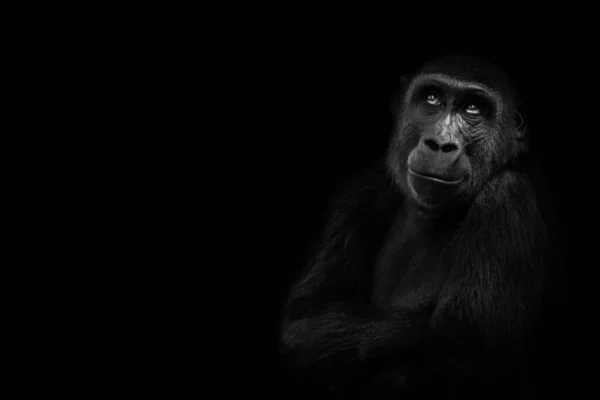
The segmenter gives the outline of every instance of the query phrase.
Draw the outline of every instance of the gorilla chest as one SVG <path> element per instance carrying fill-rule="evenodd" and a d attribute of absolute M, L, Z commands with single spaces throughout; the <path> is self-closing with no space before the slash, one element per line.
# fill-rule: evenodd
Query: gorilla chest
<path fill-rule="evenodd" d="M 442 260 L 443 243 L 439 240 L 428 240 L 427 242 L 401 234 L 392 236 L 382 248 L 375 264 L 373 279 L 371 299 L 374 305 L 385 307 L 419 309 L 427 306 L 437 301 L 437 295 L 447 276 L 448 268 Z"/>

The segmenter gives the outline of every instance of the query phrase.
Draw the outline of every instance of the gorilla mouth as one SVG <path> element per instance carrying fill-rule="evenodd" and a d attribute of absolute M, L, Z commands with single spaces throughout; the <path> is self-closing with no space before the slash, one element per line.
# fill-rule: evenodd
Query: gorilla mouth
<path fill-rule="evenodd" d="M 422 179 L 443 184 L 450 185 L 454 185 L 460 183 L 465 178 L 463 177 L 459 178 L 461 179 L 455 180 L 451 180 L 445 179 L 440 175 L 433 174 L 429 173 L 426 174 L 422 173 L 418 173 L 409 168 L 409 173 Z"/>

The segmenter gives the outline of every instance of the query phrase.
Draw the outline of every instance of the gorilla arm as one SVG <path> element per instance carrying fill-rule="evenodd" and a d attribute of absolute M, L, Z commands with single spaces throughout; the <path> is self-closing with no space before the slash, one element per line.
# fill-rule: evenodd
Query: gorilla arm
<path fill-rule="evenodd" d="M 357 366 L 397 351 L 404 352 L 417 346 L 423 337 L 433 310 L 431 304 L 415 305 L 410 309 L 418 311 L 399 310 L 387 311 L 367 305 L 370 280 L 365 253 L 368 246 L 361 232 L 373 232 L 373 226 L 381 227 L 386 214 L 379 204 L 389 205 L 386 201 L 381 202 L 381 187 L 375 188 L 365 186 L 343 196 L 334 208 L 333 215 L 321 241 L 320 251 L 291 292 L 284 313 L 282 338 L 285 358 L 294 369 L 307 373 L 318 370 L 318 375 L 323 378 L 336 370 Z M 375 239 L 369 238 L 376 244 L 379 239 Z"/>
<path fill-rule="evenodd" d="M 326 305 L 314 315 L 294 320 L 287 318 L 284 322 L 283 341 L 289 361 L 299 370 L 322 366 L 337 368 L 344 368 L 371 361 L 382 356 L 412 349 L 419 344 L 429 321 L 429 313 L 409 311 L 398 311 L 390 315 L 385 315 L 379 310 L 366 306 L 339 302 Z"/>
<path fill-rule="evenodd" d="M 527 355 L 521 351 L 531 344 L 540 309 L 544 288 L 547 282 L 548 250 L 548 238 L 544 222 L 539 212 L 532 188 L 526 177 L 514 172 L 504 172 L 490 181 L 474 201 L 446 256 L 453 264 L 453 268 L 439 296 L 439 300 L 431 321 L 429 352 L 438 367 L 447 368 L 446 373 L 467 377 L 477 373 L 483 376 L 498 376 L 512 373 L 519 374 L 518 369 L 525 368 Z M 490 368 L 498 373 L 489 373 Z"/>
<path fill-rule="evenodd" d="M 490 181 L 476 198 L 467 214 L 464 222 L 454 238 L 445 257 L 453 262 L 453 268 L 441 291 L 432 322 L 432 327 L 443 324 L 447 317 L 474 325 L 490 346 L 500 343 L 516 343 L 530 333 L 541 304 L 544 288 L 547 282 L 548 246 L 548 237 L 545 224 L 540 214 L 530 183 L 522 176 L 514 172 L 505 172 Z M 449 331 L 441 330 L 446 337 Z"/>

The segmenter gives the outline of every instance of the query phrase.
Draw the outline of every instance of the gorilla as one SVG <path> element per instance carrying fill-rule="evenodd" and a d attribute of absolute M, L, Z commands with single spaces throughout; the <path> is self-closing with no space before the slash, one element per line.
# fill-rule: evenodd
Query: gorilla
<path fill-rule="evenodd" d="M 503 71 L 481 60 L 458 55 L 436 59 L 402 80 L 402 89 L 394 106 L 397 119 L 385 161 L 350 182 L 334 202 L 329 220 L 309 264 L 297 276 L 282 307 L 280 343 L 281 358 L 294 382 L 294 393 L 304 396 L 324 394 L 330 398 L 384 398 L 423 399 L 436 395 L 446 398 L 528 398 L 537 386 L 531 366 L 539 331 L 539 324 L 552 258 L 549 230 L 527 166 L 528 132 L 515 88 Z"/>

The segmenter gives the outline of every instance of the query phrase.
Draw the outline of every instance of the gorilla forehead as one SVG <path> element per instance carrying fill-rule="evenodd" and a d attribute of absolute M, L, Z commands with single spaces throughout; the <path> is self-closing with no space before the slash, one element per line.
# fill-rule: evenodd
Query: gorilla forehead
<path fill-rule="evenodd" d="M 513 101 L 516 95 L 516 90 L 512 82 L 505 72 L 496 66 L 486 61 L 461 55 L 453 55 L 438 58 L 426 64 L 419 70 L 417 75 L 440 74 L 453 78 L 459 84 L 478 83 L 499 95 L 503 98 L 505 103 Z"/>

